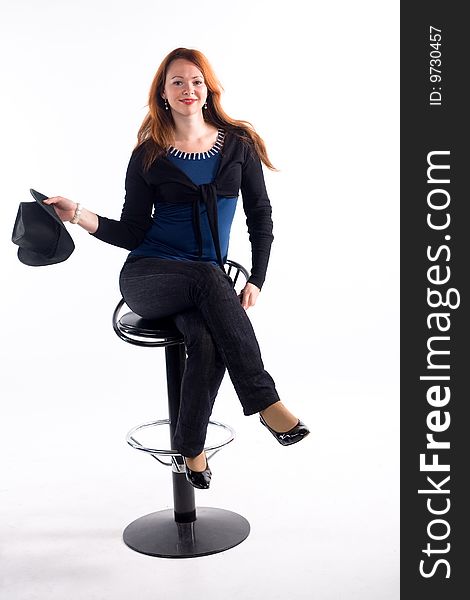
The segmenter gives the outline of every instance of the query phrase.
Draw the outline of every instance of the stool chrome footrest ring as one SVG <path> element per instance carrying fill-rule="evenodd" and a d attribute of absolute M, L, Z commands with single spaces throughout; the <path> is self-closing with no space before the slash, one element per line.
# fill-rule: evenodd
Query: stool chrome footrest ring
<path fill-rule="evenodd" d="M 134 434 L 145 429 L 170 424 L 170 419 L 162 419 L 147 423 L 141 424 L 133 428 L 127 433 L 126 438 L 127 443 L 133 448 L 147 453 L 166 466 L 172 466 L 174 471 L 180 473 L 185 471 L 185 467 L 183 461 L 178 461 L 176 457 L 181 457 L 180 453 L 174 450 L 147 447 L 140 443 L 136 438 Z M 210 420 L 208 425 L 225 429 L 228 433 L 228 437 L 221 442 L 204 447 L 208 459 L 212 457 L 222 448 L 234 440 L 235 436 L 235 431 L 231 426 L 214 420 Z M 166 456 L 170 457 L 171 462 L 167 462 L 157 457 Z"/>

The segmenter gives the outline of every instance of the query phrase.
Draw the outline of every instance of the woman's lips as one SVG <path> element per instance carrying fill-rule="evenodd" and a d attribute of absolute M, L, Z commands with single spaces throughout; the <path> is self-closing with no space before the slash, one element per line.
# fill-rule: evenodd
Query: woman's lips
<path fill-rule="evenodd" d="M 189 99 L 187 100 L 180 100 L 180 102 L 190 105 L 188 104 L 191 104 L 197 100 L 193 99 Z"/>

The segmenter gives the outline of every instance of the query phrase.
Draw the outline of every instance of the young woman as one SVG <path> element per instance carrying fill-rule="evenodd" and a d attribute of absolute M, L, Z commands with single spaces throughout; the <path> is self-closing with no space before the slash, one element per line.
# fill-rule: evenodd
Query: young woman
<path fill-rule="evenodd" d="M 125 179 L 126 194 L 120 221 L 98 215 L 61 196 L 49 198 L 45 203 L 53 204 L 61 220 L 77 224 L 102 241 L 131 250 L 120 273 L 120 290 L 127 305 L 140 316 L 151 319 L 172 315 L 179 330 L 183 333 L 187 350 L 187 361 L 182 383 L 181 405 L 174 442 L 175 448 L 185 459 L 187 479 L 194 487 L 209 488 L 211 473 L 203 448 L 210 416 L 226 367 L 246 416 L 260 412 L 260 420 L 283 446 L 297 443 L 309 433 L 309 429 L 282 404 L 271 377 L 264 367 L 256 337 L 246 310 L 255 304 L 265 279 L 273 236 L 270 202 L 266 190 L 261 162 L 274 171 L 263 141 L 248 122 L 231 119 L 220 106 L 221 87 L 206 57 L 195 49 L 177 48 L 166 56 L 157 71 L 150 88 L 148 113 L 139 129 L 137 144 L 132 153 Z M 237 295 L 223 266 L 227 256 L 231 226 L 240 189 L 252 248 L 252 273 L 241 293 Z"/>

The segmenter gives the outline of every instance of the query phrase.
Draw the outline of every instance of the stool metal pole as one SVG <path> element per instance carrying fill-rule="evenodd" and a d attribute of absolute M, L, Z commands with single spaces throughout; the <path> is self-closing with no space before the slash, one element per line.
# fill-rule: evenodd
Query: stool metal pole
<path fill-rule="evenodd" d="M 175 450 L 173 442 L 179 413 L 180 404 L 181 384 L 186 362 L 186 353 L 184 343 L 165 347 L 166 359 L 167 382 L 168 394 L 168 401 L 170 425 L 171 448 Z M 180 523 L 190 523 L 196 521 L 196 513 L 194 487 L 186 480 L 185 472 L 177 472 L 172 470 L 173 487 L 174 509 L 175 522 Z M 178 464 L 183 465 L 182 458 L 176 457 Z"/>

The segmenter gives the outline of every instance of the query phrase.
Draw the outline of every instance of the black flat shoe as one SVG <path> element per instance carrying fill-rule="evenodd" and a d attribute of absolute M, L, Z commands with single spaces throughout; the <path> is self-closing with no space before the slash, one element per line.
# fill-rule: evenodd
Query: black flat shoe
<path fill-rule="evenodd" d="M 259 416 L 261 422 L 274 436 L 281 445 L 285 446 L 294 444 L 298 442 L 308 435 L 310 432 L 309 430 L 303 422 L 299 420 L 296 426 L 286 432 L 277 432 L 271 428 L 260 414 Z"/>
<path fill-rule="evenodd" d="M 207 457 L 206 458 L 206 467 L 204 471 L 200 472 L 191 470 L 187 465 L 186 461 L 186 457 L 182 456 L 184 461 L 186 469 L 186 480 L 194 487 L 200 489 L 208 489 L 210 485 L 210 480 L 212 474 L 208 464 Z"/>

